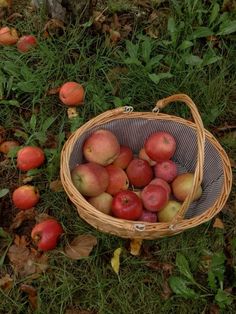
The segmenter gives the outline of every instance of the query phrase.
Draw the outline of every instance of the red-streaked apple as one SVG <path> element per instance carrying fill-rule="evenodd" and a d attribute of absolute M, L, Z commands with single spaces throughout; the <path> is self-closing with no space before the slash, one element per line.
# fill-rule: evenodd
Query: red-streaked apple
<path fill-rule="evenodd" d="M 176 143 L 175 139 L 170 133 L 166 132 L 155 132 L 148 137 L 145 142 L 144 148 L 146 153 L 152 160 L 157 161 L 163 161 L 168 160 L 174 155 L 176 148 Z"/>
<path fill-rule="evenodd" d="M 97 196 L 88 198 L 88 202 L 98 210 L 103 213 L 109 215 L 111 214 L 111 207 L 113 198 L 109 193 L 103 192 Z"/>
<path fill-rule="evenodd" d="M 141 198 L 145 209 L 150 210 L 148 211 L 156 212 L 160 210 L 166 205 L 169 199 L 169 196 L 166 190 L 166 189 L 161 186 L 157 185 L 153 185 L 149 184 L 142 190 L 141 194 Z"/>
<path fill-rule="evenodd" d="M 129 190 L 125 190 L 127 191 L 122 191 L 117 193 L 113 198 L 112 205 L 112 213 L 115 217 L 128 220 L 137 220 L 142 214 L 143 207 L 141 199 L 133 192 Z"/>
<path fill-rule="evenodd" d="M 120 153 L 115 160 L 114 160 L 112 164 L 119 167 L 123 169 L 126 169 L 128 166 L 130 162 L 133 158 L 133 153 L 131 149 L 127 146 L 122 146 L 121 144 L 120 149 Z"/>
<path fill-rule="evenodd" d="M 44 152 L 41 148 L 34 146 L 25 146 L 18 151 L 17 156 L 17 167 L 22 171 L 26 171 L 40 167 L 44 162 L 45 160 L 45 156 Z"/>
<path fill-rule="evenodd" d="M 127 190 L 129 186 L 129 181 L 126 172 L 122 169 L 112 164 L 105 167 L 108 173 L 109 177 L 109 181 L 108 186 L 106 190 L 106 192 L 112 195 L 114 195 L 120 191 L 123 190 Z"/>
<path fill-rule="evenodd" d="M 109 181 L 109 176 L 107 170 L 102 166 L 98 164 L 89 162 L 89 163 L 80 164 L 78 165 L 72 170 L 71 175 L 72 181 L 75 186 L 82 195 L 91 197 L 96 196 L 106 191 Z"/>
<path fill-rule="evenodd" d="M 156 163 L 157 162 L 151 159 L 150 158 L 146 153 L 144 146 L 143 148 L 141 148 L 138 155 L 139 159 L 142 159 L 148 161 L 148 163 L 151 165 L 149 166 L 154 166 Z"/>
<path fill-rule="evenodd" d="M 130 184 L 134 186 L 135 187 L 140 188 L 145 186 L 149 184 L 153 177 L 153 170 L 147 161 L 138 158 L 134 158 L 129 164 L 126 170 L 126 171 Z"/>
<path fill-rule="evenodd" d="M 84 89 L 82 85 L 76 82 L 65 82 L 61 87 L 59 91 L 59 98 L 62 102 L 64 104 L 68 106 L 78 106 L 83 104 L 85 93 Z"/>
<path fill-rule="evenodd" d="M 114 133 L 108 130 L 103 129 L 99 129 L 91 134 L 85 141 L 83 147 L 83 153 L 86 160 L 90 162 L 94 162 L 104 166 L 111 164 L 118 157 L 120 153 L 120 145 L 116 136 Z"/>
<path fill-rule="evenodd" d="M 174 200 L 171 200 L 157 213 L 158 219 L 161 222 L 167 222 L 171 221 L 180 209 L 181 207 L 181 203 Z"/>
<path fill-rule="evenodd" d="M 147 210 L 143 210 L 143 212 L 141 216 L 140 216 L 138 220 L 141 221 L 149 222 L 153 223 L 157 222 L 157 214 L 156 212 L 152 212 Z"/>
<path fill-rule="evenodd" d="M 178 175 L 172 183 L 172 190 L 174 195 L 177 200 L 181 201 L 181 202 L 185 200 L 188 195 L 191 191 L 193 185 L 194 175 L 193 173 L 185 173 Z M 198 199 L 201 197 L 202 193 L 202 188 L 203 187 L 199 186 L 194 196 L 193 201 Z"/>
<path fill-rule="evenodd" d="M 17 209 L 26 210 L 31 208 L 35 206 L 38 202 L 40 198 L 39 192 L 38 188 L 35 187 L 30 185 L 24 185 L 17 188 L 13 191 L 12 198 L 13 203 Z"/>
<path fill-rule="evenodd" d="M 168 161 L 157 162 L 157 163 L 154 167 L 154 172 L 156 177 L 164 180 L 169 183 L 170 183 L 176 178 L 177 174 L 177 167 L 176 163 L 171 160 L 166 160 Z"/>
<path fill-rule="evenodd" d="M 164 180 L 160 178 L 154 178 L 149 184 L 157 185 L 161 186 L 166 189 L 166 192 L 167 190 L 169 197 L 171 193 L 171 188 L 169 184 Z"/>
<path fill-rule="evenodd" d="M 27 35 L 20 37 L 17 43 L 17 47 L 18 51 L 23 53 L 27 52 L 33 48 L 37 45 L 37 41 L 35 36 L 31 35 Z"/>

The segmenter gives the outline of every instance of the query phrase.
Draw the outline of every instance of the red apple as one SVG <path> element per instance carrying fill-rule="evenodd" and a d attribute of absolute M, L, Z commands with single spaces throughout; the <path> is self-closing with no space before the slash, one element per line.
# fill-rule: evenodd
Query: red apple
<path fill-rule="evenodd" d="M 120 191 L 123 190 L 127 190 L 129 186 L 129 181 L 126 172 L 122 169 L 112 164 L 105 167 L 109 175 L 109 181 L 108 186 L 106 190 L 106 192 L 112 195 L 114 195 Z"/>
<path fill-rule="evenodd" d="M 174 138 L 170 133 L 166 132 L 155 132 L 149 136 L 145 142 L 144 148 L 145 148 L 146 153 L 152 160 L 157 161 L 163 161 L 168 160 L 174 155 L 176 148 L 176 142 Z"/>
<path fill-rule="evenodd" d="M 165 206 L 169 199 L 168 193 L 167 193 L 166 189 L 161 186 L 157 185 L 153 185 L 149 184 L 142 190 L 141 194 L 141 198 L 144 206 L 147 210 L 151 211 L 156 212 L 160 210 Z"/>
<path fill-rule="evenodd" d="M 90 162 L 94 162 L 104 166 L 111 164 L 119 155 L 120 153 L 120 146 L 117 138 L 114 133 L 108 130 L 103 129 L 99 129 L 91 134 L 85 141 L 83 147 L 83 153 L 86 160 Z"/>
<path fill-rule="evenodd" d="M 19 38 L 16 29 L 7 27 L 2 27 L 0 30 L 0 45 L 6 46 L 11 45 L 15 45 Z"/>
<path fill-rule="evenodd" d="M 178 175 L 172 183 L 172 190 L 174 195 L 176 199 L 180 201 L 184 201 L 188 195 L 191 191 L 193 185 L 194 175 L 193 173 L 186 173 Z M 193 201 L 198 199 L 201 197 L 202 193 L 202 188 L 200 185 L 197 190 L 193 199 Z"/>
<path fill-rule="evenodd" d="M 171 221 L 180 209 L 182 204 L 174 200 L 170 200 L 158 213 L 157 215 L 160 222 L 166 222 Z"/>
<path fill-rule="evenodd" d="M 140 188 L 145 186 L 149 184 L 153 177 L 153 171 L 151 167 L 147 161 L 142 159 L 134 158 L 129 164 L 126 170 L 126 171 L 130 184 L 134 186 L 135 187 Z"/>
<path fill-rule="evenodd" d="M 143 210 L 143 212 L 141 216 L 140 216 L 138 220 L 141 221 L 149 222 L 153 223 L 157 222 L 157 216 L 156 212 L 152 212 L 147 210 Z"/>
<path fill-rule="evenodd" d="M 88 198 L 88 202 L 98 210 L 101 212 L 103 212 L 105 214 L 110 215 L 111 211 L 111 208 L 113 197 L 109 194 L 105 192 L 103 192 L 97 196 Z"/>
<path fill-rule="evenodd" d="M 166 189 L 166 192 L 167 190 L 169 197 L 171 193 L 171 188 L 169 184 L 164 180 L 160 178 L 154 178 L 149 184 L 157 185 L 161 186 Z"/>
<path fill-rule="evenodd" d="M 44 162 L 45 161 L 45 157 L 44 152 L 41 148 L 33 146 L 25 146 L 18 151 L 17 156 L 17 167 L 22 171 L 28 171 L 28 170 L 40 167 Z"/>
<path fill-rule="evenodd" d="M 48 219 L 48 220 L 43 221 L 40 223 L 36 224 L 34 228 L 32 229 L 31 236 L 33 240 L 37 245 L 37 246 L 40 250 L 45 251 L 51 250 L 55 248 L 59 239 L 59 238 L 63 232 L 63 229 L 60 223 L 56 220 L 52 219 Z"/>
<path fill-rule="evenodd" d="M 125 190 L 127 191 L 122 191 L 117 193 L 114 197 L 112 203 L 112 213 L 115 217 L 123 219 L 132 220 L 137 220 L 142 214 L 142 212 L 143 208 L 141 199 L 133 192 L 129 190 Z"/>
<path fill-rule="evenodd" d="M 13 194 L 12 195 L 12 200 L 15 207 L 22 210 L 26 210 L 31 208 L 35 206 L 38 202 L 40 197 L 39 192 L 39 191 L 36 187 L 29 185 L 23 185 L 14 190 Z"/>
<path fill-rule="evenodd" d="M 157 162 L 157 163 L 154 167 L 154 172 L 156 177 L 164 180 L 169 183 L 173 181 L 177 175 L 177 165 L 171 160 L 166 160 L 168 161 Z"/>
<path fill-rule="evenodd" d="M 113 166 L 114 165 L 123 169 L 126 169 L 128 165 L 133 158 L 133 153 L 131 149 L 129 147 L 125 146 L 120 146 L 120 153 L 117 157 L 113 162 Z"/>
<path fill-rule="evenodd" d="M 156 163 L 156 161 L 151 160 L 149 156 L 147 155 L 144 147 L 142 148 L 141 148 L 138 155 L 139 159 L 142 159 L 148 161 L 148 163 L 151 165 L 149 166 L 154 166 Z"/>
<path fill-rule="evenodd" d="M 27 35 L 20 37 L 20 38 L 17 43 L 17 47 L 18 51 L 23 53 L 28 51 L 33 48 L 37 45 L 37 41 L 35 36 L 31 35 Z"/>
<path fill-rule="evenodd" d="M 109 181 L 109 177 L 108 173 L 106 169 L 100 165 L 95 163 L 86 163 L 84 164 L 80 164 L 78 165 L 72 170 L 71 175 L 72 181 L 75 186 L 82 195 L 91 197 L 96 196 L 106 191 Z"/>
<path fill-rule="evenodd" d="M 0 146 L 0 152 L 6 154 L 8 154 L 10 150 L 12 150 L 14 148 L 19 146 L 19 143 L 16 141 L 5 141 L 1 143 Z"/>
<path fill-rule="evenodd" d="M 63 104 L 64 104 L 68 106 L 75 106 L 82 105 L 83 103 L 85 94 L 84 89 L 82 85 L 76 82 L 65 82 L 61 87 L 59 91 L 59 97 Z"/>

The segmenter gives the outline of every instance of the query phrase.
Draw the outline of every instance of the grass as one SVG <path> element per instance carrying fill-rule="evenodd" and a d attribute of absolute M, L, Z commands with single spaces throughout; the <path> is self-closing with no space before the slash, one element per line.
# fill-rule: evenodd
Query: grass
<path fill-rule="evenodd" d="M 106 36 L 83 26 L 68 25 L 63 35 L 44 39 L 42 29 L 46 18 L 43 13 L 18 22 L 14 25 L 22 33 L 33 32 L 39 39 L 38 48 L 27 54 L 19 54 L 14 47 L 0 48 L 0 93 L 3 99 L 0 103 L 1 108 L 0 123 L 7 130 L 9 138 L 16 137 L 22 145 L 35 144 L 42 146 L 46 152 L 48 162 L 37 173 L 33 183 L 39 187 L 42 199 L 36 209 L 40 212 L 47 213 L 58 218 L 63 225 L 66 235 L 62 239 L 57 249 L 49 253 L 50 267 L 49 271 L 31 282 L 29 278 L 19 278 L 13 271 L 7 259 L 2 267 L 1 273 L 10 272 L 14 279 L 13 288 L 9 291 L 0 290 L 0 313 L 31 313 L 27 295 L 19 291 L 20 283 L 29 283 L 36 287 L 38 294 L 38 308 L 34 313 L 66 313 L 66 309 L 71 308 L 102 314 L 181 313 L 210 313 L 211 305 L 216 303 L 215 298 L 216 293 L 208 285 L 208 268 L 203 267 L 202 256 L 212 256 L 216 252 L 224 252 L 229 264 L 223 281 L 226 288 L 230 288 L 233 294 L 236 288 L 236 268 L 235 191 L 235 183 L 225 209 L 219 216 L 226 226 L 223 230 L 214 228 L 210 222 L 180 234 L 174 237 L 145 242 L 145 250 L 140 257 L 132 257 L 128 251 L 129 241 L 98 232 L 81 220 L 64 192 L 52 192 L 49 188 L 49 183 L 59 177 L 59 167 L 60 151 L 68 133 L 79 127 L 82 123 L 104 111 L 122 105 L 132 105 L 136 111 L 150 111 L 158 99 L 179 92 L 187 93 L 196 102 L 206 128 L 212 130 L 226 122 L 230 125 L 235 125 L 236 118 L 235 105 L 236 100 L 234 91 L 236 86 L 235 33 L 224 34 L 226 20 L 235 20 L 235 12 L 222 12 L 218 10 L 217 1 L 208 4 L 204 1 L 194 1 L 187 0 L 166 2 L 160 6 L 158 1 L 152 1 L 152 8 L 166 8 L 168 13 L 160 31 L 161 37 L 156 39 L 145 34 L 146 20 L 134 26 L 136 32 L 115 45 L 107 45 Z M 148 251 L 151 256 L 151 260 L 160 263 L 175 265 L 176 254 L 180 253 L 187 258 L 194 278 L 207 287 L 207 293 L 199 292 L 200 296 L 194 300 L 173 294 L 166 299 L 162 297 L 163 283 L 167 280 L 162 269 L 155 270 L 147 266 Z M 79 119 L 68 120 L 65 108 L 58 102 L 58 95 L 48 95 L 47 91 L 69 80 L 82 82 L 86 91 L 85 105 L 79 109 Z M 64 244 L 76 235 L 88 233 L 97 236 L 98 244 L 89 257 L 79 261 L 69 260 L 63 253 L 62 249 Z M 14 157 L 8 166 L 1 165 L 0 171 L 8 176 L 8 181 L 1 180 L 0 187 L 13 189 L 18 182 Z M 231 158 L 235 158 L 235 137 L 231 131 L 218 138 Z M 114 251 L 117 247 L 123 247 L 119 277 L 114 273 L 110 265 L 110 260 Z M 127 1 L 109 2 L 107 14 L 133 9 Z M 167 112 L 189 118 L 189 112 L 185 107 L 174 104 Z M 206 39 L 207 29 L 204 37 L 200 33 L 201 27 L 209 27 L 217 38 L 218 44 Z M 220 310 L 221 313 L 236 313 L 235 297 L 233 302 Z M 49 137 L 57 142 L 57 147 L 52 147 Z M 180 271 L 175 267 L 173 272 L 177 277 Z M 10 195 L 3 199 L 10 204 Z M 224 35 L 217 35 L 221 31 Z"/>

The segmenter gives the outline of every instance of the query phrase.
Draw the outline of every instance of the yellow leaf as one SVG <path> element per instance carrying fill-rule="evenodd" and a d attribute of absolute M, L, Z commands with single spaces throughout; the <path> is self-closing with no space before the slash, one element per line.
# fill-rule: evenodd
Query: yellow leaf
<path fill-rule="evenodd" d="M 216 218 L 214 222 L 213 227 L 214 228 L 224 229 L 224 225 L 221 219 L 220 218 Z"/>
<path fill-rule="evenodd" d="M 78 116 L 78 113 L 75 107 L 70 107 L 72 108 L 68 108 L 67 111 L 67 115 L 69 119 L 72 119 Z"/>
<path fill-rule="evenodd" d="M 140 254 L 140 253 L 142 242 L 144 240 L 140 239 L 131 239 L 130 246 L 130 253 L 135 256 L 141 255 Z"/>
<path fill-rule="evenodd" d="M 120 255 L 122 251 L 122 248 L 118 248 L 114 251 L 113 256 L 111 260 L 111 265 L 115 273 L 118 275 L 120 266 Z"/>

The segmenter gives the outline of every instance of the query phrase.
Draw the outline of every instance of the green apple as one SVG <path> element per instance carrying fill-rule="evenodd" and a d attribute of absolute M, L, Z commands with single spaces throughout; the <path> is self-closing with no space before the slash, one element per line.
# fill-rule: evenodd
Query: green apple
<path fill-rule="evenodd" d="M 157 213 L 158 217 L 158 221 L 161 222 L 167 222 L 171 221 L 176 214 L 180 209 L 182 205 L 181 203 L 174 200 L 170 200 L 166 205 L 165 207 L 164 207 Z"/>

